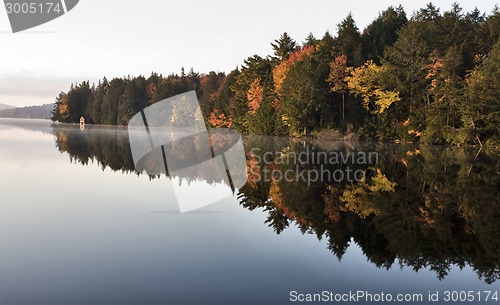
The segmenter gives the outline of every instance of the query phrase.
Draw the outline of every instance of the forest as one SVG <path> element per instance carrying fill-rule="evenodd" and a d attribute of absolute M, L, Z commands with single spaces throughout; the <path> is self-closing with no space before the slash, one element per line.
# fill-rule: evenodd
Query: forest
<path fill-rule="evenodd" d="M 57 97 L 52 115 L 52 121 L 76 123 L 82 115 L 91 123 L 107 125 L 126 125 L 132 116 L 142 109 L 165 98 L 196 89 L 205 122 L 212 127 L 232 127 L 245 134 L 258 135 L 313 136 L 333 132 L 343 135 L 351 134 L 362 140 L 396 142 L 416 142 L 432 144 L 474 145 L 496 148 L 500 147 L 500 103 L 498 99 L 500 86 L 500 12 L 497 6 L 489 14 L 476 10 L 465 12 L 457 3 L 444 12 L 430 3 L 408 16 L 402 6 L 387 8 L 362 31 L 357 26 L 351 13 L 337 25 L 335 36 L 327 31 L 320 39 L 311 34 L 302 42 L 296 41 L 285 32 L 271 44 L 275 54 L 264 57 L 255 54 L 244 60 L 241 66 L 227 74 L 220 72 L 199 73 L 192 70 L 166 76 L 154 72 L 149 76 L 131 76 L 109 79 L 105 77 L 96 84 L 85 81 L 75 84 Z"/>

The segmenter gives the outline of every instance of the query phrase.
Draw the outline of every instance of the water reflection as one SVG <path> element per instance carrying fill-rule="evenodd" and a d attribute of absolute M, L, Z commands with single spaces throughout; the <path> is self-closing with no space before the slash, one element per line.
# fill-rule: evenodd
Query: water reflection
<path fill-rule="evenodd" d="M 79 126 L 75 125 L 68 125 L 58 124 L 51 130 L 56 137 L 55 143 L 58 150 L 69 154 L 71 162 L 76 162 L 85 165 L 95 162 L 103 169 L 107 168 L 125 173 L 132 173 L 139 174 L 135 168 L 130 148 L 128 136 L 125 128 L 117 127 L 98 127 L 87 124 L 84 130 L 80 130 Z"/>
<path fill-rule="evenodd" d="M 329 249 L 337 259 L 342 259 L 352 241 L 358 244 L 369 261 L 381 268 L 410 268 L 416 271 L 426 268 L 434 271 L 439 279 L 445 279 L 453 266 L 464 267 L 469 265 L 485 283 L 492 283 L 500 278 L 500 212 L 499 187 L 500 157 L 485 152 L 453 147 L 446 147 L 329 142 L 321 143 L 284 138 L 258 137 L 246 137 L 244 141 L 249 177 L 248 183 L 239 190 L 237 195 L 241 206 L 250 210 L 260 208 L 269 213 L 266 222 L 278 234 L 292 225 L 297 225 L 304 234 L 314 234 L 319 239 L 327 238 Z M 126 130 L 121 128 L 86 126 L 85 130 L 80 130 L 78 125 L 56 125 L 49 130 L 54 135 L 57 149 L 70 155 L 71 161 L 83 164 L 96 163 L 102 167 L 126 173 L 139 174 L 135 171 Z M 357 181 L 319 179 L 315 181 L 275 179 L 264 173 L 291 170 L 317 170 L 322 166 L 331 172 L 348 168 L 365 172 L 364 178 Z M 358 152 L 378 152 L 378 162 L 336 162 L 280 162 L 280 155 L 320 152 L 346 154 Z"/>
<path fill-rule="evenodd" d="M 305 144 L 324 150 L 377 150 L 380 160 L 376 166 L 368 168 L 367 179 L 358 183 L 330 183 L 318 182 L 309 187 L 303 182 L 266 181 L 261 179 L 258 183 L 249 183 L 241 190 L 239 197 L 243 206 L 250 209 L 262 207 L 270 213 L 267 222 L 278 234 L 293 222 L 301 228 L 302 232 L 314 234 L 319 238 L 327 238 L 330 251 L 341 260 L 352 238 L 360 246 L 368 259 L 380 268 L 408 267 L 416 271 L 427 267 L 436 272 L 439 279 L 445 278 L 453 265 L 462 268 L 469 264 L 481 279 L 488 283 L 496 281 L 500 275 L 500 206 L 498 190 L 500 185 L 499 175 L 500 165 L 498 157 L 481 152 L 449 147 L 393 145 L 362 146 L 337 143 L 336 147 L 312 144 Z M 271 139 L 265 150 L 304 150 L 303 146 L 291 141 L 283 145 L 276 145 Z M 246 143 L 251 147 L 263 141 L 249 138 Z M 263 167 L 262 163 L 253 165 Z"/>

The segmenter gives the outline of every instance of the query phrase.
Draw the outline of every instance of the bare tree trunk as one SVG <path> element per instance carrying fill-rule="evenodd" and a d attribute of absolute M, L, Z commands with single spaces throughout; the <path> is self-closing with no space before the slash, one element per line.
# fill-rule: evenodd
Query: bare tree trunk
<path fill-rule="evenodd" d="M 343 93 L 342 96 L 342 120 L 344 123 L 345 117 L 345 93 Z"/>

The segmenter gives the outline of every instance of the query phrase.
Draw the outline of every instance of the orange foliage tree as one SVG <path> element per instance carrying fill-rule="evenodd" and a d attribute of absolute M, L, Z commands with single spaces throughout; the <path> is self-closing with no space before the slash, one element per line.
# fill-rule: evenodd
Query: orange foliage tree
<path fill-rule="evenodd" d="M 215 109 L 214 110 L 210 115 L 209 119 L 209 123 L 212 127 L 221 128 L 231 128 L 232 125 L 231 118 L 227 118 L 225 114 L 223 113 L 219 113 L 219 110 Z"/>

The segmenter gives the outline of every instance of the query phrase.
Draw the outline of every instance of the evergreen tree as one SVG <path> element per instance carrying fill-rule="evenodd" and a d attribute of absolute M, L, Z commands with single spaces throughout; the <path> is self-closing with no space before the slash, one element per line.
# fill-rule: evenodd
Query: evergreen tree
<path fill-rule="evenodd" d="M 123 95 L 124 90 L 125 86 L 125 81 L 119 78 L 115 78 L 110 81 L 107 91 L 107 94 L 104 96 L 102 108 L 104 114 L 102 119 L 102 123 L 108 125 L 114 125 L 118 123 L 118 106 Z"/>
<path fill-rule="evenodd" d="M 64 122 L 64 103 L 66 103 L 62 100 L 65 99 L 65 95 L 67 95 L 63 92 L 62 92 L 56 97 L 55 101 L 55 105 L 54 109 L 50 112 L 52 113 L 51 120 L 54 122 L 58 121 L 60 122 Z"/>
<path fill-rule="evenodd" d="M 234 91 L 230 89 L 235 83 L 238 75 L 241 73 L 237 67 L 236 69 L 230 72 L 224 80 L 218 91 L 217 97 L 214 108 L 218 110 L 221 113 L 228 115 L 229 111 L 230 104 L 234 97 Z"/>
<path fill-rule="evenodd" d="M 424 69 L 427 63 L 427 59 L 430 52 L 428 45 L 421 32 L 420 28 L 416 22 L 411 21 L 400 30 L 398 40 L 390 47 L 386 49 L 382 63 L 387 69 L 382 78 L 382 83 L 387 84 L 394 90 L 400 93 L 400 98 L 405 102 L 397 104 L 394 110 L 394 120 L 392 124 L 398 127 L 396 131 L 393 126 L 391 130 L 398 133 L 400 138 L 406 136 L 408 130 L 415 130 L 420 133 L 425 127 L 425 114 L 426 108 L 430 103 L 430 96 L 428 91 L 429 81 L 426 77 Z M 403 125 L 398 124 L 403 122 L 408 122 Z"/>
<path fill-rule="evenodd" d="M 117 124 L 121 125 L 125 125 L 129 123 L 130 118 L 138 112 L 146 107 L 148 103 L 148 97 L 146 87 L 146 79 L 140 75 L 139 77 L 130 79 L 125 84 L 122 98 L 119 101 L 118 109 Z"/>
<path fill-rule="evenodd" d="M 479 53 L 483 56 L 487 55 L 492 47 L 493 47 L 498 40 L 500 36 L 500 9 L 496 5 L 491 14 L 485 18 L 484 22 L 482 22 L 482 17 L 478 17 L 480 26 L 479 33 L 476 37 L 477 43 L 479 46 L 481 51 Z"/>
<path fill-rule="evenodd" d="M 264 82 L 261 92 L 260 102 L 258 106 L 254 109 L 253 114 L 248 114 L 248 130 L 251 134 L 270 135 L 275 134 L 276 130 L 277 116 L 276 110 L 273 106 L 273 102 L 276 98 L 273 86 L 272 78 L 268 76 Z"/>
<path fill-rule="evenodd" d="M 210 113 L 214 110 L 216 102 L 218 97 L 219 89 L 221 85 L 225 78 L 225 74 L 220 72 L 218 73 L 212 71 L 207 75 L 202 75 L 199 79 L 200 87 L 198 96 L 201 110 L 205 118 L 205 122 L 209 117 Z"/>
<path fill-rule="evenodd" d="M 438 143 L 449 142 L 459 144 L 464 141 L 459 136 L 457 130 L 461 127 L 460 114 L 461 102 L 463 98 L 465 83 L 461 75 L 461 72 L 463 64 L 462 55 L 457 46 L 450 47 L 445 57 L 440 57 L 436 55 L 436 51 L 431 55 L 432 61 L 429 65 L 427 79 L 431 80 L 429 91 L 431 95 L 431 101 L 426 112 L 426 128 L 422 136 L 422 141 L 430 143 Z"/>
<path fill-rule="evenodd" d="M 240 73 L 237 75 L 236 80 L 232 88 L 234 92 L 234 97 L 231 102 L 229 109 L 230 116 L 232 120 L 233 127 L 241 131 L 246 131 L 245 127 L 246 125 L 246 116 L 249 110 L 248 103 L 247 94 L 251 84 L 258 78 L 262 81 L 264 81 L 266 75 L 270 75 L 272 67 L 270 61 L 257 55 L 255 55 L 245 60 Z"/>
<path fill-rule="evenodd" d="M 379 14 L 379 16 L 370 24 L 364 29 L 362 37 L 363 43 L 363 51 L 365 59 L 370 59 L 379 64 L 385 48 L 392 46 L 398 37 L 397 31 L 407 23 L 407 19 L 406 14 L 402 6 L 395 8 L 391 6 L 386 10 Z"/>
<path fill-rule="evenodd" d="M 323 128 L 328 127 L 336 127 L 340 120 L 338 115 L 338 111 L 333 105 L 334 94 L 330 91 L 330 87 L 327 79 L 330 73 L 330 63 L 335 57 L 335 41 L 328 31 L 326 32 L 322 39 L 318 41 L 310 56 L 311 60 L 310 70 L 313 71 L 311 76 L 315 94 L 315 107 L 318 115 L 317 122 L 318 125 L 313 127 Z"/>
<path fill-rule="evenodd" d="M 425 8 L 421 8 L 412 18 L 416 21 L 433 21 L 437 20 L 440 16 L 439 8 L 436 8 L 430 1 L 426 6 Z"/>
<path fill-rule="evenodd" d="M 104 96 L 105 96 L 107 92 L 108 82 L 105 76 L 102 81 L 100 79 L 97 86 L 93 91 L 93 97 L 92 101 L 88 106 L 87 110 L 88 118 L 91 122 L 98 124 L 102 124 L 103 120 L 103 112 L 102 108 Z"/>
<path fill-rule="evenodd" d="M 310 32 L 303 43 L 304 46 L 309 45 L 309 46 L 313 46 L 317 44 L 318 40 L 318 39 L 315 38 L 314 35 Z"/>
<path fill-rule="evenodd" d="M 356 25 L 351 13 L 349 13 L 347 17 L 339 23 L 337 27 L 338 31 L 337 36 L 335 39 L 335 49 L 338 54 L 345 54 L 347 58 L 348 65 L 357 67 L 363 63 L 362 52 L 362 41 L 361 36 L 359 30 Z"/>
<path fill-rule="evenodd" d="M 311 55 L 306 55 L 299 61 L 295 62 L 288 72 L 286 77 L 282 85 L 282 95 L 280 108 L 280 112 L 283 123 L 288 129 L 291 135 L 297 135 L 305 133 L 319 124 L 319 104 L 316 99 L 317 90 L 318 90 L 316 79 L 316 66 Z"/>
<path fill-rule="evenodd" d="M 153 72 L 147 80 L 146 90 L 148 98 L 148 104 L 153 104 L 159 101 L 160 99 L 158 87 L 163 77 L 162 76 L 158 74 Z"/>
<path fill-rule="evenodd" d="M 468 141 L 477 141 L 476 144 L 483 145 L 487 140 L 489 145 L 495 146 L 498 150 L 500 146 L 500 104 L 498 100 L 498 94 L 500 90 L 500 38 L 492 49 L 490 53 L 480 65 L 470 73 L 467 79 L 467 90 L 466 101 L 462 110 L 463 115 L 462 119 L 465 126 L 465 130 L 469 136 Z"/>
<path fill-rule="evenodd" d="M 274 51 L 274 55 L 273 60 L 275 61 L 279 61 L 283 60 L 288 59 L 289 55 L 297 48 L 296 42 L 285 32 L 284 32 L 279 39 L 275 40 L 271 45 Z"/>

